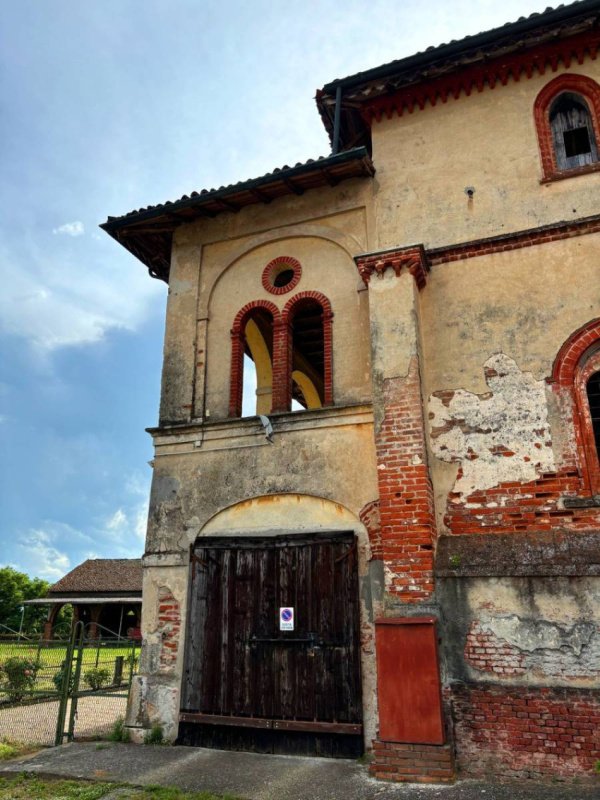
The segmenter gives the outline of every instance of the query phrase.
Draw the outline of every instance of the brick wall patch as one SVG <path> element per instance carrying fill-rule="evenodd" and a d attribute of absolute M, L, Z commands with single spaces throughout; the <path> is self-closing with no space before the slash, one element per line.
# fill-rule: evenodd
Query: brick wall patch
<path fill-rule="evenodd" d="M 177 659 L 181 626 L 181 619 L 180 606 L 169 588 L 160 586 L 158 597 L 158 620 L 157 633 L 161 636 L 160 659 L 160 670 L 170 670 L 174 668 Z"/>
<path fill-rule="evenodd" d="M 593 690 L 509 688 L 485 686 L 474 684 L 453 687 L 445 692 L 452 710 L 458 767 L 462 774 L 474 777 L 485 776 L 523 778 L 585 778 L 597 780 L 593 773 L 595 761 L 600 757 L 600 741 L 598 734 L 600 723 L 600 692 Z"/>

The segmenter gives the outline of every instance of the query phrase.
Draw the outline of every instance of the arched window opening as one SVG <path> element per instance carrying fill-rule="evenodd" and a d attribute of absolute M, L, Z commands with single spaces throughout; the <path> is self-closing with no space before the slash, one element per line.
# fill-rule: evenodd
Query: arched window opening
<path fill-rule="evenodd" d="M 589 408 L 592 429 L 597 458 L 600 462 L 600 371 L 597 371 L 590 376 L 587 382 L 586 391 Z"/>
<path fill-rule="evenodd" d="M 256 366 L 254 362 L 248 355 L 244 354 L 243 361 L 242 396 L 242 404 L 241 417 L 257 415 L 257 375 Z"/>
<path fill-rule="evenodd" d="M 254 301 L 240 310 L 236 317 L 231 331 L 232 345 L 229 417 L 237 417 L 271 413 L 274 406 L 273 399 L 273 352 L 277 345 L 274 330 L 279 321 L 279 311 L 273 304 L 262 301 Z"/>
<path fill-rule="evenodd" d="M 244 346 L 244 364 L 242 386 L 242 416 L 253 416 L 259 414 L 270 414 L 272 407 L 272 391 L 273 317 L 268 310 L 260 308 L 253 311 L 250 317 L 246 321 L 242 334 Z"/>
<path fill-rule="evenodd" d="M 570 92 L 563 92 L 555 99 L 550 108 L 550 121 L 557 168 L 561 170 L 584 166 L 598 161 L 598 153 L 592 120 L 588 105 L 583 96 Z"/>
<path fill-rule="evenodd" d="M 315 300 L 310 298 L 301 301 L 295 309 L 291 324 L 292 350 L 291 354 L 292 410 L 319 408 L 325 404 L 325 344 L 323 314 L 323 307 Z"/>

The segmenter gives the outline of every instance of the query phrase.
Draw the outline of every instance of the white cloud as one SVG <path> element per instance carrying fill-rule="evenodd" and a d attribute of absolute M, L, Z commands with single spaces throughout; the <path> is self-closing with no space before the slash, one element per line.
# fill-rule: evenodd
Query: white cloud
<path fill-rule="evenodd" d="M 19 539 L 17 550 L 24 554 L 18 559 L 19 563 L 18 568 L 31 576 L 39 577 L 55 582 L 65 575 L 71 569 L 71 563 L 67 554 L 56 548 L 53 542 L 54 536 L 43 529 L 33 529 Z"/>
<path fill-rule="evenodd" d="M 40 244 L 25 239 L 16 248 L 0 245 L 0 279 L 7 290 L 0 293 L 0 331 L 27 339 L 38 353 L 45 354 L 62 347 L 92 344 L 101 341 L 108 331 L 118 329 L 133 331 L 149 317 L 153 301 L 165 293 L 164 283 L 149 278 L 142 265 L 125 256 L 125 265 L 121 253 L 106 258 L 101 245 L 88 240 L 88 245 L 80 247 L 81 261 L 73 260 L 73 253 L 64 256 L 56 252 L 50 256 Z"/>
<path fill-rule="evenodd" d="M 79 221 L 73 221 L 75 222 L 66 223 L 58 227 L 53 229 L 53 234 L 64 234 L 73 237 L 77 237 L 83 235 L 85 231 L 83 222 Z"/>
<path fill-rule="evenodd" d="M 127 525 L 127 517 L 123 511 L 120 507 L 110 518 L 106 524 L 107 528 L 112 531 L 122 531 Z"/>

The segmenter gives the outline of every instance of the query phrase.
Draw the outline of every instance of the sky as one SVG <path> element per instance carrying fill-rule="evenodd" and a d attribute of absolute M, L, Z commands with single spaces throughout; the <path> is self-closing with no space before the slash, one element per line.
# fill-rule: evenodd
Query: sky
<path fill-rule="evenodd" d="M 0 9 L 0 563 L 53 582 L 87 558 L 138 557 L 143 553 L 152 457 L 151 440 L 144 428 L 157 424 L 166 285 L 149 277 L 144 266 L 97 227 L 106 217 L 252 177 L 329 153 L 329 143 L 314 103 L 315 90 L 330 81 L 545 9 L 549 0 L 402 0 L 219 0 L 1 0 Z"/>

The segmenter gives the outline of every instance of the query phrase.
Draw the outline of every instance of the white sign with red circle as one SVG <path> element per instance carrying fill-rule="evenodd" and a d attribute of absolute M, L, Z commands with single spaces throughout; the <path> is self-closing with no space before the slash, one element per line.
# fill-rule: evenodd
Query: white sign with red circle
<path fill-rule="evenodd" d="M 279 627 L 280 631 L 294 631 L 294 607 L 280 607 L 279 612 Z"/>

